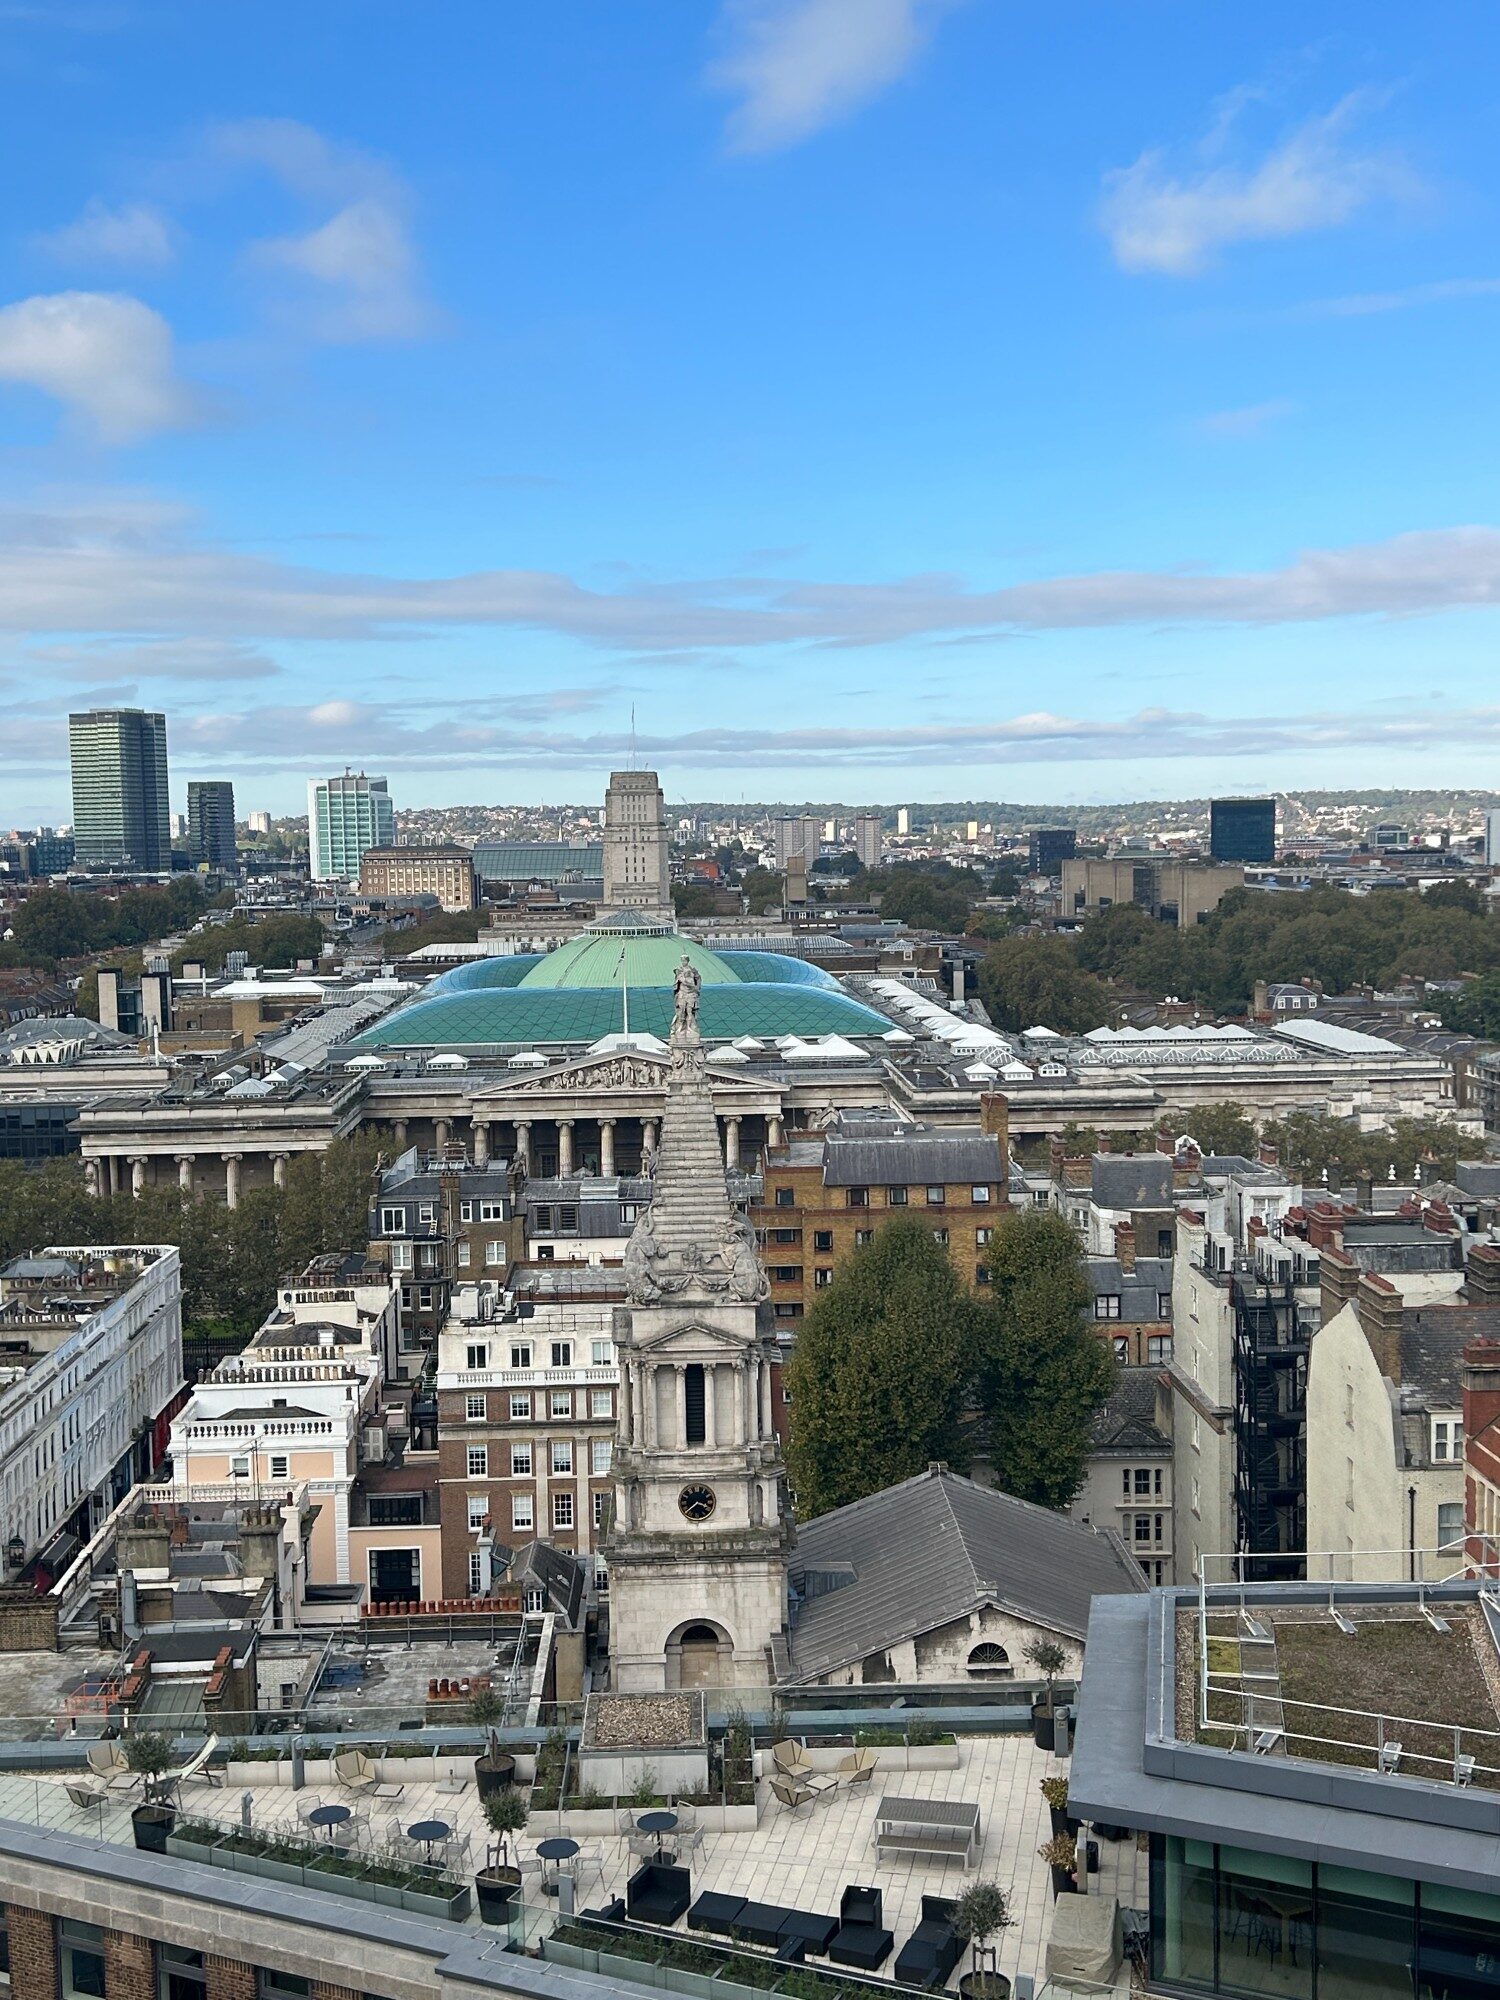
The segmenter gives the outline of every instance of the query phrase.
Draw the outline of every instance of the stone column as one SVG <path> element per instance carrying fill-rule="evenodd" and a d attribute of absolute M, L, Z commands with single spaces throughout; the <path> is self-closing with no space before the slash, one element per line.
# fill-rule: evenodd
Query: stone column
<path fill-rule="evenodd" d="M 130 1161 L 131 1175 L 131 1193 L 133 1198 L 139 1198 L 145 1188 L 147 1163 L 145 1158 L 137 1156 Z"/>
<path fill-rule="evenodd" d="M 237 1208 L 240 1194 L 240 1173 L 242 1156 L 238 1152 L 225 1155 L 226 1183 L 226 1204 L 231 1209 Z"/>
<path fill-rule="evenodd" d="M 449 1139 L 450 1125 L 447 1119 L 439 1118 L 434 1121 L 434 1140 L 435 1150 L 440 1153 L 446 1148 Z"/>
<path fill-rule="evenodd" d="M 676 1442 L 678 1450 L 687 1446 L 687 1428 L 686 1366 L 678 1363 L 675 1368 L 676 1408 L 677 1431 Z"/>
<path fill-rule="evenodd" d="M 654 1372 L 641 1363 L 637 1363 L 637 1390 L 640 1406 L 641 1441 L 643 1448 L 652 1449 L 657 1445 L 657 1420 L 656 1389 Z"/>
<path fill-rule="evenodd" d="M 408 1121 L 404 1118 L 397 1118 L 393 1125 L 395 1146 L 398 1152 L 406 1149 L 408 1142 Z"/>
<path fill-rule="evenodd" d="M 615 1172 L 614 1143 L 616 1122 L 614 1118 L 601 1118 L 599 1122 L 600 1128 L 600 1172 L 602 1177 L 612 1177 Z"/>
<path fill-rule="evenodd" d="M 760 1433 L 762 1437 L 770 1437 L 772 1433 L 771 1367 L 764 1359 L 758 1363 L 758 1370 L 760 1390 Z"/>
<path fill-rule="evenodd" d="M 473 1122 L 473 1144 L 472 1149 L 473 1161 L 476 1166 L 486 1166 L 489 1161 L 489 1121 L 476 1118 Z"/>
<path fill-rule="evenodd" d="M 563 1177 L 570 1176 L 574 1172 L 573 1146 L 574 1120 L 560 1118 L 557 1122 L 559 1149 L 559 1174 Z"/>
<path fill-rule="evenodd" d="M 191 1195 L 194 1189 L 194 1157 L 189 1154 L 177 1156 L 177 1162 L 180 1193 Z"/>
<path fill-rule="evenodd" d="M 90 1196 L 97 1197 L 101 1191 L 100 1162 L 94 1158 L 88 1158 L 85 1163 L 85 1177 L 87 1190 Z"/>
<path fill-rule="evenodd" d="M 716 1399 L 716 1368 L 714 1363 L 706 1363 L 704 1367 L 705 1425 L 705 1446 L 710 1449 L 716 1448 L 717 1442 Z"/>
<path fill-rule="evenodd" d="M 530 1170 L 530 1142 L 531 1126 L 530 1121 L 518 1120 L 515 1124 L 515 1156 L 519 1164 Z"/>
<path fill-rule="evenodd" d="M 758 1365 L 755 1356 L 749 1356 L 746 1361 L 741 1382 L 742 1398 L 742 1442 L 749 1445 L 757 1435 L 755 1416 L 757 1401 L 756 1369 Z"/>
<path fill-rule="evenodd" d="M 649 1119 L 643 1121 L 642 1130 L 642 1145 L 643 1165 L 654 1156 L 657 1140 L 657 1125 L 655 1120 Z"/>
<path fill-rule="evenodd" d="M 273 1185 L 278 1189 L 284 1189 L 286 1181 L 286 1172 L 288 1156 L 284 1153 L 273 1154 Z"/>
<path fill-rule="evenodd" d="M 783 1143 L 783 1123 L 780 1114 L 773 1113 L 768 1116 L 767 1125 L 767 1140 L 768 1148 L 775 1149 L 780 1147 Z"/>
<path fill-rule="evenodd" d="M 740 1163 L 740 1137 L 741 1121 L 738 1116 L 727 1117 L 725 1124 L 725 1153 L 726 1167 L 731 1170 L 737 1169 Z"/>

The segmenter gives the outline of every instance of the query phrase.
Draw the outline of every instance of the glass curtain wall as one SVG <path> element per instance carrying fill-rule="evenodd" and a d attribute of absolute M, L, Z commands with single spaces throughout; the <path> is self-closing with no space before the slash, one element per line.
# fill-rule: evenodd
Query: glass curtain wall
<path fill-rule="evenodd" d="M 1247 2000 L 1500 2000 L 1500 1897 L 1419 1884 L 1367 1872 L 1178 1837 L 1154 1835 L 1151 1850 L 1152 1979 L 1168 1989 L 1243 1996 Z"/>

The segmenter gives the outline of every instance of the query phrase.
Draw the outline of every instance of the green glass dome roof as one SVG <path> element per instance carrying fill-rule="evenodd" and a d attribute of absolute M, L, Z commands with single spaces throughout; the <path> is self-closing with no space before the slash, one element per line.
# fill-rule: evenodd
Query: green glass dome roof
<path fill-rule="evenodd" d="M 379 1020 L 348 1045 L 355 1050 L 425 1050 L 480 1046 L 502 1048 L 592 1043 L 624 1026 L 623 994 L 618 989 L 534 988 L 522 986 L 429 994 Z M 815 986 L 739 982 L 704 986 L 700 999 L 700 1029 L 706 1041 L 731 1041 L 747 1034 L 768 1041 L 790 1034 L 809 1038 L 835 1034 L 858 1037 L 883 1034 L 890 1022 L 844 993 Z M 668 1039 L 673 1015 L 673 994 L 658 987 L 629 992 L 629 1029 Z"/>
<path fill-rule="evenodd" d="M 675 971 L 684 956 L 694 965 L 704 985 L 739 983 L 739 976 L 718 954 L 670 929 L 622 923 L 599 923 L 543 957 L 526 972 L 520 984 L 528 988 L 617 989 L 623 987 L 672 989 Z"/>
<path fill-rule="evenodd" d="M 666 1040 L 672 1024 L 674 971 L 685 953 L 701 976 L 700 1027 L 706 1042 L 726 1042 L 748 1035 L 769 1042 L 784 1035 L 870 1037 L 887 1033 L 891 1022 L 846 993 L 831 975 L 805 961 L 765 951 L 714 951 L 667 928 L 623 917 L 593 926 L 551 952 L 473 960 L 439 975 L 418 997 L 378 1021 L 349 1044 L 351 1050 L 515 1049 L 553 1045 L 587 1045 L 615 1032 L 628 1028 Z"/>

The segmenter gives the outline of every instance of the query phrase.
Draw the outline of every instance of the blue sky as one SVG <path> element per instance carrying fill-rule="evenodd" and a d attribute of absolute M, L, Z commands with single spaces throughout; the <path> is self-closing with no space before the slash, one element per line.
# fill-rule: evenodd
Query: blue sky
<path fill-rule="evenodd" d="M 508 0 L 0 1 L 0 826 L 66 819 L 65 712 L 95 701 L 166 708 L 177 804 L 190 776 L 232 776 L 240 807 L 296 811 L 308 777 L 350 762 L 388 773 L 399 804 L 593 798 L 635 729 L 674 797 L 1117 799 L 1260 787 L 1497 783 L 1499 590 L 1500 17 L 1486 4 L 1226 7 L 1147 0 L 590 0 L 539 8 Z"/>

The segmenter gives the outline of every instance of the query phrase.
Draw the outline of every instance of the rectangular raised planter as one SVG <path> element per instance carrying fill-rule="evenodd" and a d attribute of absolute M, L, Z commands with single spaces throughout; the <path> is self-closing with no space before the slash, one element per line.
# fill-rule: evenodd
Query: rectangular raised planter
<path fill-rule="evenodd" d="M 689 2000 L 719 2000 L 724 1990 L 716 1975 L 675 1968 L 668 1964 L 660 1967 L 660 1977 L 665 1990 L 684 1996 Z"/>
<path fill-rule="evenodd" d="M 549 1937 L 542 1940 L 542 1954 L 545 1960 L 571 1968 L 593 1972 L 598 1970 L 599 1951 Z"/>
<path fill-rule="evenodd" d="M 632 1984 L 641 1985 L 660 1986 L 662 1968 L 647 1960 L 610 1953 L 601 1949 L 598 1954 L 597 1971 L 603 1976 L 611 1978 L 627 1987 Z"/>
<path fill-rule="evenodd" d="M 466 1885 L 460 1885 L 448 1893 L 429 1893 L 424 1891 L 400 1890 L 401 1907 L 408 1912 L 440 1920 L 462 1923 L 470 1913 L 471 1892 Z"/>

